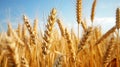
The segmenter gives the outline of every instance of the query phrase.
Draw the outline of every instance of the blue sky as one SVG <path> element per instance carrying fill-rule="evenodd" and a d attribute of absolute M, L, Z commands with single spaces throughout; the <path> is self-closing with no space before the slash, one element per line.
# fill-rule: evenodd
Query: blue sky
<path fill-rule="evenodd" d="M 63 21 L 64 26 L 69 27 L 67 28 L 72 28 L 77 29 L 76 15 L 75 11 L 76 13 L 76 0 L 28 0 L 30 1 L 22 0 L 0 0 L 0 31 L 2 27 L 2 30 L 6 30 L 7 28 L 7 24 L 8 20 L 9 20 L 14 28 L 16 28 L 18 23 L 23 23 L 22 16 L 24 14 L 28 16 L 31 22 L 32 25 L 34 18 L 36 18 L 36 16 L 39 20 L 39 28 L 44 28 L 43 25 L 45 25 L 47 21 L 47 18 L 49 14 L 51 9 L 54 8 L 58 9 L 57 10 L 57 16 L 61 18 Z M 103 32 L 107 31 L 109 29 L 113 26 L 115 25 L 115 12 L 117 7 L 120 7 L 120 0 L 97 0 L 97 5 L 96 9 L 95 20 L 94 24 L 95 26 L 99 26 L 101 25 L 103 29 Z M 90 21 L 90 18 L 91 8 L 93 0 L 83 0 L 83 12 L 82 17 L 86 19 L 89 25 Z"/>

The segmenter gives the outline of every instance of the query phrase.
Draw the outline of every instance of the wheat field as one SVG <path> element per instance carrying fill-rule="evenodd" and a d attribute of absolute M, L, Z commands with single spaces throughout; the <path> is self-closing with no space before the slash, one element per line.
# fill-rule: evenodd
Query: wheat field
<path fill-rule="evenodd" d="M 88 26 L 86 20 L 83 20 L 82 15 L 82 0 L 77 0 L 76 3 L 76 18 L 75 18 L 78 23 L 78 32 L 77 30 L 78 34 L 77 36 L 76 33 L 72 28 L 70 29 L 69 29 L 64 26 L 64 22 L 61 19 L 56 16 L 59 15 L 56 8 L 51 9 L 51 10 L 48 16 L 47 23 L 45 26 L 47 28 L 42 33 L 38 28 L 38 23 L 40 22 L 39 20 L 35 18 L 33 26 L 32 24 L 30 24 L 29 18 L 25 15 L 23 15 L 23 23 L 18 25 L 17 29 L 13 29 L 11 23 L 8 23 L 8 28 L 6 32 L 0 32 L 0 67 L 120 67 L 120 49 L 119 51 L 120 45 L 120 38 L 119 34 L 120 22 L 120 8 L 116 8 L 116 12 L 115 16 L 116 21 L 116 25 L 114 26 L 105 33 L 103 34 L 101 30 L 103 29 L 99 26 L 97 26 L 93 25 L 94 21 L 96 5 L 97 0 L 94 0 L 92 5 L 90 18 L 91 16 L 91 22 L 92 22 L 90 26 Z M 80 25 L 83 28 L 82 33 L 79 33 L 80 30 L 79 29 Z M 55 25 L 59 28 L 58 29 L 54 29 Z M 79 34 L 83 35 L 80 37 L 79 38 L 80 35 Z"/>

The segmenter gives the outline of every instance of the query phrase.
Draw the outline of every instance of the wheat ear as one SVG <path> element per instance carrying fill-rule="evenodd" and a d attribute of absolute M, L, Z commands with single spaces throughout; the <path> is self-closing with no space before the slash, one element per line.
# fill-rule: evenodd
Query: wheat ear
<path fill-rule="evenodd" d="M 13 38 L 11 37 L 5 36 L 5 41 L 3 41 L 3 45 L 7 47 L 4 49 L 5 53 L 6 54 L 4 54 L 7 59 L 7 66 L 12 67 L 19 67 L 20 65 L 19 60 L 18 47 L 16 47 L 16 44 Z"/>
<path fill-rule="evenodd" d="M 77 0 L 76 5 L 76 15 L 78 26 L 78 40 L 79 38 L 79 29 L 82 18 L 82 0 Z"/>
<path fill-rule="evenodd" d="M 71 54 L 69 56 L 69 63 L 71 64 L 75 62 L 75 55 L 76 57 L 75 53 L 75 49 L 74 49 L 72 40 L 69 33 L 67 29 L 65 29 L 65 33 L 64 38 L 66 39 L 68 46 L 67 44 L 69 53 L 67 54 Z M 75 65 L 74 64 L 74 66 L 75 66 Z"/>
<path fill-rule="evenodd" d="M 21 25 L 19 23 L 18 26 L 17 33 L 19 38 L 21 39 L 22 34 L 20 33 L 22 33 L 21 29 Z"/>
<path fill-rule="evenodd" d="M 58 55 L 54 62 L 53 67 L 62 67 L 63 57 L 62 55 Z"/>
<path fill-rule="evenodd" d="M 19 66 L 24 67 L 29 67 L 28 61 L 27 61 L 25 57 L 21 57 L 21 65 Z"/>
<path fill-rule="evenodd" d="M 120 8 L 117 8 L 116 13 L 116 26 L 118 30 L 120 27 Z"/>
<path fill-rule="evenodd" d="M 86 20 L 85 20 L 81 22 L 82 27 L 85 32 L 87 29 L 87 27 Z"/>
<path fill-rule="evenodd" d="M 30 25 L 28 18 L 24 15 L 23 14 L 23 19 L 26 26 L 30 34 L 30 38 L 31 44 L 36 44 L 35 39 L 35 34 L 31 26 Z"/>
<path fill-rule="evenodd" d="M 45 31 L 43 39 L 44 39 L 42 49 L 43 50 L 42 53 L 46 55 L 48 51 L 46 51 L 50 48 L 51 44 L 51 40 L 52 40 L 51 36 L 54 24 L 56 20 L 56 14 L 57 12 L 55 8 L 53 8 L 51 12 L 49 17 L 48 18 L 48 22 L 46 26 L 47 29 Z"/>
<path fill-rule="evenodd" d="M 25 24 L 23 24 L 22 27 L 22 34 L 23 42 L 27 33 L 27 30 Z"/>
<path fill-rule="evenodd" d="M 37 33 L 38 25 L 38 19 L 35 19 L 34 22 L 33 30 L 34 32 L 35 37 L 36 36 L 38 32 Z"/>
<path fill-rule="evenodd" d="M 115 31 L 116 27 L 115 25 L 114 27 L 113 27 L 102 36 L 96 43 L 96 45 L 97 45 L 103 41 L 105 40 L 103 39 L 106 39 L 109 35 Z"/>
<path fill-rule="evenodd" d="M 10 23 L 8 23 L 7 35 L 10 36 L 12 36 L 11 27 Z"/>
<path fill-rule="evenodd" d="M 20 38 L 19 38 L 17 34 L 12 28 L 11 24 L 9 23 L 8 22 L 8 27 L 10 31 L 10 35 L 15 38 L 15 42 L 16 41 L 22 45 L 23 47 L 24 43 Z M 9 35 L 8 34 L 8 36 L 9 36 Z"/>
<path fill-rule="evenodd" d="M 89 27 L 83 36 L 81 40 L 79 46 L 78 44 L 78 49 L 77 54 L 83 49 L 86 44 L 87 43 L 92 31 L 92 27 L 90 27 L 90 29 Z"/>
<path fill-rule="evenodd" d="M 112 37 L 109 43 L 107 50 L 105 54 L 104 61 L 104 65 L 107 66 L 112 59 L 113 58 L 112 55 L 113 51 L 115 51 L 115 45 L 114 41 L 115 43 L 115 39 L 116 38 Z M 113 55 L 114 55 L 114 54 L 113 53 Z"/>
<path fill-rule="evenodd" d="M 59 19 L 56 20 L 58 25 L 61 32 L 61 34 L 64 38 L 65 33 L 64 26 L 63 28 L 62 21 Z"/>
<path fill-rule="evenodd" d="M 120 66 L 119 63 L 119 44 L 118 46 L 119 42 L 119 34 L 120 22 L 120 8 L 117 8 L 116 13 L 116 25 L 118 33 L 117 36 L 117 60 L 116 58 L 117 62 L 116 66 L 119 67 Z"/>
<path fill-rule="evenodd" d="M 82 19 L 82 0 L 77 0 L 76 5 L 76 12 L 77 20 L 78 24 L 80 24 Z"/>
<path fill-rule="evenodd" d="M 93 5 L 92 3 L 91 15 L 91 21 L 93 24 L 95 13 L 96 4 L 97 0 L 94 0 Z"/>

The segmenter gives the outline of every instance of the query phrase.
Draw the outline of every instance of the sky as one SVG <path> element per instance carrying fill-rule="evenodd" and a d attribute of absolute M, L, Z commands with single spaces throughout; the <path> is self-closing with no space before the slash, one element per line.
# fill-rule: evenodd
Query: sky
<path fill-rule="evenodd" d="M 23 15 L 26 15 L 30 19 L 30 23 L 33 24 L 34 19 L 37 18 L 38 18 L 39 22 L 39 28 L 44 30 L 45 26 L 45 25 L 47 22 L 47 18 L 50 14 L 50 12 L 52 8 L 56 8 L 57 10 L 57 17 L 61 19 L 62 20 L 65 27 L 77 29 L 76 14 L 76 0 L 28 0 L 30 1 L 22 0 L 0 0 L 0 31 L 6 31 L 7 29 L 7 23 L 10 22 L 12 24 L 13 28 L 17 28 L 18 24 L 19 23 L 23 24 L 23 18 L 22 20 Z M 116 12 L 116 8 L 120 7 L 120 0 L 97 0 L 97 2 L 95 14 L 94 26 L 100 26 L 102 27 L 102 31 L 105 32 L 115 25 L 115 18 Z M 86 19 L 88 25 L 90 25 L 91 21 L 90 20 L 90 16 L 91 12 L 92 4 L 94 0 L 83 0 L 82 13 L 82 18 L 85 19 Z"/>

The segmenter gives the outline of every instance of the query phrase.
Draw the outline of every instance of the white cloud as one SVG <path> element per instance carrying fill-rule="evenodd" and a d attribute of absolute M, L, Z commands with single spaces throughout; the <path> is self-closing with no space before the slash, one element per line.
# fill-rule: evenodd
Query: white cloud
<path fill-rule="evenodd" d="M 97 26 L 101 26 L 102 28 L 103 33 L 104 33 L 115 25 L 115 18 L 113 17 L 95 17 L 94 21 L 94 25 Z M 91 22 L 89 18 L 88 22 L 90 23 Z"/>
<path fill-rule="evenodd" d="M 103 34 L 104 33 L 106 32 L 115 25 L 115 17 L 95 17 L 94 22 L 94 26 L 101 26 Z M 74 28 L 74 30 L 76 33 L 77 35 L 77 30 L 78 26 L 76 21 L 76 24 L 74 20 L 73 22 L 75 23 L 71 23 L 69 22 L 63 23 L 64 26 L 70 29 L 73 28 Z M 89 26 L 91 26 L 91 22 L 90 18 L 86 18 L 87 24 Z M 82 33 L 82 27 L 80 25 L 80 33 Z M 64 22 L 65 22 L 65 21 L 64 20 Z"/>
<path fill-rule="evenodd" d="M 104 17 L 100 18 L 96 17 L 95 20 L 96 23 L 111 23 L 115 22 L 115 18 L 113 17 Z"/>

